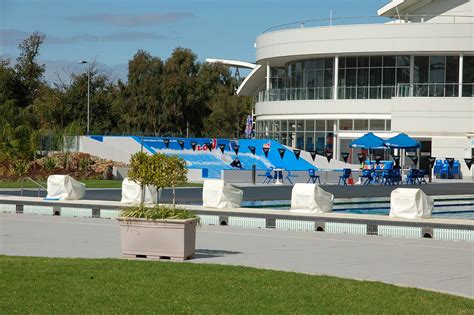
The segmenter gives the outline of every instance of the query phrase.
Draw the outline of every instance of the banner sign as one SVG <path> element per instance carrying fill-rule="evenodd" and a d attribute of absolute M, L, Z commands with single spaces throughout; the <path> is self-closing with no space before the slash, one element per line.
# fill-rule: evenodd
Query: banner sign
<path fill-rule="evenodd" d="M 361 164 L 366 160 L 366 155 L 364 154 L 359 153 L 358 155 L 358 159 Z"/>
<path fill-rule="evenodd" d="M 349 157 L 349 153 L 345 152 L 342 152 L 341 155 L 345 163 L 347 163 L 348 157 Z"/>
<path fill-rule="evenodd" d="M 251 152 L 254 156 L 256 152 L 256 148 L 253 146 L 248 146 L 248 148 Z"/>
<path fill-rule="evenodd" d="M 196 147 L 197 143 L 195 142 L 191 142 L 191 146 L 193 151 L 197 150 L 196 149 Z"/>
<path fill-rule="evenodd" d="M 400 156 L 398 155 L 394 156 L 396 155 L 392 156 L 393 160 L 394 160 L 394 164 L 396 165 L 400 165 Z"/>
<path fill-rule="evenodd" d="M 212 152 L 213 144 L 214 143 L 210 142 L 206 144 L 204 145 L 206 145 L 208 150 L 210 151 L 208 152 Z"/>
<path fill-rule="evenodd" d="M 182 149 L 184 149 L 184 145 L 185 141 L 183 140 L 179 140 L 177 141 L 181 148 Z"/>
<path fill-rule="evenodd" d="M 418 162 L 418 157 L 416 156 L 410 156 L 411 159 L 416 166 Z"/>
<path fill-rule="evenodd" d="M 428 157 L 429 164 L 432 169 L 434 165 L 436 160 L 436 157 L 430 157 L 432 156 Z"/>
<path fill-rule="evenodd" d="M 234 144 L 233 149 L 236 155 L 238 155 L 240 146 L 239 145 L 235 145 Z"/>
<path fill-rule="evenodd" d="M 218 145 L 222 153 L 224 153 L 225 147 L 227 145 L 223 144 L 220 144 Z"/>
<path fill-rule="evenodd" d="M 315 156 L 316 158 L 317 152 L 315 151 L 310 151 L 310 154 L 313 161 L 315 161 Z"/>
<path fill-rule="evenodd" d="M 333 157 L 333 153 L 331 152 L 326 152 L 325 155 L 329 164 L 330 161 Z"/>
<path fill-rule="evenodd" d="M 278 152 L 279 152 L 281 158 L 283 159 L 284 155 L 286 150 L 283 148 L 278 148 Z"/>
<path fill-rule="evenodd" d="M 470 170 L 472 165 L 473 159 L 474 158 L 465 158 L 464 160 L 469 170 Z"/>
<path fill-rule="evenodd" d="M 166 148 L 170 148 L 169 147 L 170 140 L 168 139 L 163 139 L 164 145 L 165 143 Z"/>
<path fill-rule="evenodd" d="M 300 149 L 293 149 L 294 154 L 297 160 L 299 159 L 301 151 Z"/>
<path fill-rule="evenodd" d="M 266 157 L 268 158 L 268 154 L 270 149 L 269 147 L 263 147 L 262 149 Z"/>

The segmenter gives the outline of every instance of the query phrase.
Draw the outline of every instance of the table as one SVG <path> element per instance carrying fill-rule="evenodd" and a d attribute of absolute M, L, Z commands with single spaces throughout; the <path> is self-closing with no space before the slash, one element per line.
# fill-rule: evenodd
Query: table
<path fill-rule="evenodd" d="M 276 177 L 275 184 L 283 184 L 283 177 L 282 172 L 286 169 L 280 168 L 274 168 L 273 170 L 275 173 Z M 280 180 L 281 177 L 281 182 Z"/>

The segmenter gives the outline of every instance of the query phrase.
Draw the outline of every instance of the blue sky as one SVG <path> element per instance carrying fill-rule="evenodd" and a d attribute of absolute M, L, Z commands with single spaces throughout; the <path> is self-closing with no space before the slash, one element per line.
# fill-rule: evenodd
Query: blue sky
<path fill-rule="evenodd" d="M 126 78 L 127 63 L 139 49 L 143 49 L 164 60 L 168 58 L 174 48 L 179 46 L 193 49 L 201 62 L 209 57 L 213 58 L 234 59 L 255 62 L 254 44 L 256 36 L 271 26 L 303 20 L 328 18 L 331 9 L 334 17 L 355 16 L 375 16 L 378 9 L 390 0 L 316 0 L 310 1 L 290 0 L 286 1 L 250 0 L 235 1 L 211 0 L 176 0 L 172 1 L 154 0 L 81 0 L 77 1 L 61 0 L 0 0 L 0 56 L 15 59 L 18 54 L 17 46 L 21 40 L 33 32 L 38 31 L 45 34 L 46 38 L 41 51 L 40 61 L 47 65 L 46 80 L 56 80 L 56 72 L 64 75 L 81 69 L 77 60 L 95 60 L 101 67 L 115 78 Z"/>

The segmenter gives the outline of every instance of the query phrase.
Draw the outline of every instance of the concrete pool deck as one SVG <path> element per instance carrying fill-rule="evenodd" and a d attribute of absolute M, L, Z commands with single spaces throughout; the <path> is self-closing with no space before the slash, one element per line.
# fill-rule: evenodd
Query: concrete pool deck
<path fill-rule="evenodd" d="M 266 229 L 252 229 L 203 225 L 197 232 L 197 249 L 195 257 L 190 263 L 212 263 L 247 266 L 313 274 L 323 274 L 348 278 L 383 282 L 444 292 L 474 298 L 474 242 L 446 241 L 427 239 L 410 239 L 363 235 L 344 235 L 328 233 L 303 232 Z M 71 218 L 51 216 L 8 214 L 0 214 L 0 255 L 97 258 L 120 258 L 120 238 L 117 220 L 82 218 Z"/>

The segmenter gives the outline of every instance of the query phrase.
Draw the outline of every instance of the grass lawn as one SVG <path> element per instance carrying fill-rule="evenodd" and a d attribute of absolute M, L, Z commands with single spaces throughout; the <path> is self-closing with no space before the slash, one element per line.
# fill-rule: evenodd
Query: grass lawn
<path fill-rule="evenodd" d="M 118 180 L 79 180 L 84 183 L 85 183 L 87 188 L 122 188 L 122 181 Z M 0 181 L 0 188 L 21 188 L 21 182 L 17 181 Z M 202 187 L 202 184 L 194 183 L 180 183 L 177 187 Z M 23 187 L 28 188 L 38 188 L 33 182 L 25 181 Z M 40 185 L 41 183 L 46 188 L 46 181 L 40 181 Z"/>
<path fill-rule="evenodd" d="M 242 267 L 185 263 L 137 261 L 114 259 L 67 259 L 0 256 L 0 313 L 6 314 L 13 313 L 145 313 L 258 314 L 292 313 L 297 314 L 331 313 L 412 314 L 430 313 L 443 314 L 471 314 L 474 309 L 474 300 L 416 289 L 399 287 L 375 282 L 366 282 L 322 276 L 315 276 Z"/>

